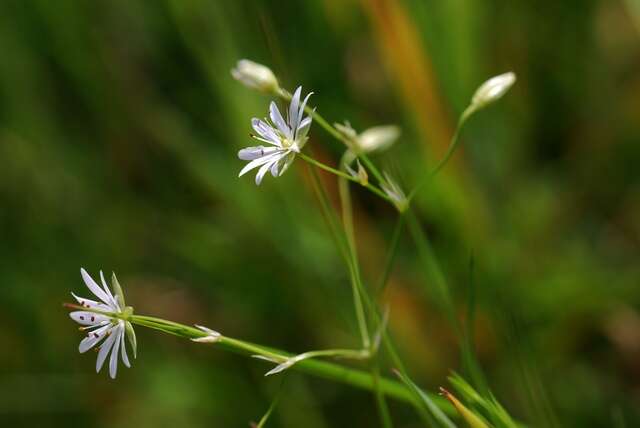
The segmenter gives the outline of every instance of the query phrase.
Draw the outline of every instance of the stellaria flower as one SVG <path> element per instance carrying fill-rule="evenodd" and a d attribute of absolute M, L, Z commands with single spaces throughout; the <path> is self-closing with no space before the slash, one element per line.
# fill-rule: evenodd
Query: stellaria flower
<path fill-rule="evenodd" d="M 79 343 L 79 352 L 83 353 L 99 344 L 99 350 L 96 363 L 96 372 L 99 372 L 109 353 L 109 372 L 112 379 L 116 377 L 119 352 L 125 366 L 130 367 L 130 364 L 125 347 L 125 335 L 128 338 L 133 351 L 134 359 L 136 355 L 136 340 L 135 333 L 131 324 L 127 319 L 133 314 L 133 308 L 125 306 L 124 295 L 115 275 L 112 275 L 112 285 L 116 293 L 112 294 L 104 278 L 102 271 L 100 271 L 102 287 L 97 284 L 86 271 L 83 267 L 80 272 L 88 289 L 97 297 L 97 301 L 76 296 L 75 293 L 71 293 L 80 306 L 87 309 L 74 311 L 69 314 L 72 319 L 83 326 L 81 330 L 88 332 L 86 337 Z"/>
<path fill-rule="evenodd" d="M 240 172 L 239 177 L 256 168 L 260 167 L 255 178 L 256 185 L 260 184 L 265 174 L 270 171 L 273 177 L 281 176 L 291 164 L 308 139 L 307 134 L 312 121 L 310 116 L 304 117 L 304 109 L 308 100 L 312 93 L 310 93 L 300 102 L 302 88 L 298 86 L 291 100 L 286 121 L 285 121 L 274 101 L 270 103 L 270 120 L 266 118 L 263 120 L 252 118 L 252 127 L 258 135 L 251 135 L 257 140 L 268 144 L 271 146 L 255 146 L 242 149 L 238 152 L 238 156 L 241 160 L 250 161 Z"/>

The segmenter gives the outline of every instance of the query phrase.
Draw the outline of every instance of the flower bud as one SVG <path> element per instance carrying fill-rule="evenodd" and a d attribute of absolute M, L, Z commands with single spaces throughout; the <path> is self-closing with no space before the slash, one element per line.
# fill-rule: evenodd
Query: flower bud
<path fill-rule="evenodd" d="M 403 212 L 407 209 L 409 205 L 409 201 L 401 187 L 385 172 L 384 172 L 386 183 L 381 183 L 381 188 L 387 195 L 398 210 L 399 212 Z"/>
<path fill-rule="evenodd" d="M 259 91 L 267 93 L 274 93 L 279 89 L 279 85 L 277 79 L 271 69 L 265 66 L 246 59 L 238 60 L 236 67 L 231 70 L 231 75 L 246 86 Z"/>
<path fill-rule="evenodd" d="M 496 101 L 504 95 L 516 81 L 516 75 L 512 72 L 508 72 L 498 76 L 492 77 L 481 85 L 476 91 L 472 99 L 471 106 L 475 109 L 483 108 L 487 105 Z"/>
<path fill-rule="evenodd" d="M 358 148 L 363 152 L 367 153 L 375 151 L 384 150 L 388 148 L 397 140 L 400 135 L 400 128 L 394 125 L 387 125 L 385 126 L 375 126 L 364 131 L 357 136 L 357 140 Z"/>
<path fill-rule="evenodd" d="M 350 164 L 345 164 L 345 168 L 349 174 L 353 177 L 358 180 L 358 181 L 362 186 L 366 186 L 368 183 L 368 174 L 365 168 L 361 164 L 359 160 L 356 160 L 357 166 L 357 172 L 348 165 Z"/>

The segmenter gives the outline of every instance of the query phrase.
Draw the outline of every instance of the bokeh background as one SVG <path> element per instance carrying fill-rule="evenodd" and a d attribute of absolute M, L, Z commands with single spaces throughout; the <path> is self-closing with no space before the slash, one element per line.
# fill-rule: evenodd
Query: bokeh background
<path fill-rule="evenodd" d="M 60 303 L 70 300 L 69 291 L 86 294 L 78 269 L 116 271 L 135 312 L 209 326 L 229 335 L 298 352 L 318 348 L 359 346 L 347 274 L 327 230 L 303 164 L 299 161 L 280 179 L 267 178 L 258 189 L 250 176 L 238 179 L 237 149 L 250 144 L 250 117 L 265 115 L 269 99 L 236 83 L 228 72 L 237 59 L 246 57 L 271 66 L 287 89 L 300 85 L 315 92 L 311 103 L 332 122 L 348 119 L 357 130 L 388 122 L 402 126 L 402 138 L 390 151 L 374 159 L 400 178 L 406 189 L 443 154 L 458 117 L 478 85 L 488 77 L 513 69 L 519 81 L 503 100 L 473 117 L 462 132 L 463 147 L 430 188 L 416 199 L 416 212 L 428 233 L 462 317 L 474 290 L 476 353 L 494 393 L 511 414 L 531 426 L 628 427 L 640 425 L 640 10 L 636 0 L 509 1 L 505 0 L 130 1 L 1 0 L 0 15 L 0 426 L 192 427 L 242 427 L 264 414 L 281 381 L 263 378 L 266 364 L 138 327 L 139 356 L 132 369 L 121 368 L 116 382 L 94 372 L 95 356 L 76 352 L 81 335 Z M 384 303 L 390 305 L 390 329 L 416 382 L 434 391 L 453 370 L 461 371 L 459 341 L 435 300 L 410 236 L 404 235 Z M 269 427 L 330 427 L 378 426 L 373 398 L 368 393 L 298 374 L 290 374 Z M 378 280 L 396 213 L 370 195 L 355 188 L 356 227 L 365 278 L 370 284 Z M 343 149 L 316 125 L 312 127 L 310 144 L 316 156 L 333 165 Z M 404 404 L 391 403 L 397 427 L 420 427 L 416 414 Z M 335 181 L 325 176 L 329 191 L 335 196 Z"/>

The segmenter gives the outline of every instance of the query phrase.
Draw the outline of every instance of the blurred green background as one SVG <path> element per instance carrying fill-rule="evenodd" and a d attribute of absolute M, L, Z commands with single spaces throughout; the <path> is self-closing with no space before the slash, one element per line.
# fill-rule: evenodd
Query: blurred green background
<path fill-rule="evenodd" d="M 359 346 L 347 273 L 331 240 L 302 162 L 298 162 L 280 179 L 267 178 L 258 189 L 249 176 L 238 179 L 237 149 L 251 144 L 249 119 L 264 116 L 269 100 L 234 81 L 228 72 L 238 58 L 248 58 L 271 66 L 287 89 L 313 90 L 312 104 L 331 121 L 349 120 L 356 129 L 392 122 L 403 127 L 401 142 L 375 160 L 401 178 L 406 189 L 443 153 L 456 121 L 477 86 L 488 77 L 513 69 L 519 82 L 499 103 L 473 117 L 463 131 L 463 147 L 432 186 L 416 199 L 416 209 L 452 288 L 461 317 L 466 311 L 472 274 L 477 307 L 475 326 L 478 357 L 494 393 L 512 415 L 532 426 L 640 426 L 640 20 L 637 0 L 508 1 L 504 0 L 128 1 L 4 0 L 0 1 L 0 231 L 0 426 L 194 427 L 242 427 L 263 415 L 281 380 L 263 377 L 264 363 L 138 328 L 139 355 L 132 369 L 121 367 L 116 381 L 94 372 L 95 356 L 76 352 L 81 335 L 61 305 L 72 291 L 87 296 L 78 268 L 115 270 L 136 313 L 207 325 L 228 335 L 297 352 L 318 348 Z M 458 341 L 444 313 L 435 303 L 410 237 L 405 234 L 384 303 L 390 305 L 390 329 L 415 380 L 430 391 L 444 384 L 451 370 L 461 370 Z M 330 427 L 378 426 L 372 394 L 291 372 L 269 427 Z M 354 188 L 357 232 L 365 279 L 377 281 L 395 218 L 394 210 L 359 189 Z M 334 165 L 343 149 L 315 124 L 309 142 L 316 156 Z M 414 411 L 401 403 L 390 403 L 397 427 L 420 427 Z M 329 191 L 336 197 L 335 180 L 326 176 Z"/>

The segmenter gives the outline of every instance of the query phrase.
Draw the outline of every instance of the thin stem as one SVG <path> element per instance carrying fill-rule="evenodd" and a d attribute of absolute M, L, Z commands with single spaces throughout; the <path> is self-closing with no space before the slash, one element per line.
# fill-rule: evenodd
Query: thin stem
<path fill-rule="evenodd" d="M 355 178 L 348 174 L 331 167 L 316 160 L 308 156 L 303 153 L 300 153 L 297 155 L 307 162 L 319 168 L 343 178 L 356 183 L 361 184 L 359 180 Z M 392 201 L 383 191 L 369 183 L 368 183 L 363 186 L 385 200 L 392 203 Z"/>
<path fill-rule="evenodd" d="M 395 224 L 388 253 L 386 259 L 382 276 L 379 284 L 376 290 L 376 296 L 381 296 L 385 291 L 393 266 L 398 246 L 399 240 L 404 223 L 405 214 L 404 212 L 399 214 Z"/>
<path fill-rule="evenodd" d="M 361 370 L 348 368 L 331 362 L 312 359 L 307 359 L 294 366 L 297 370 L 331 380 L 347 384 L 355 387 L 372 391 L 374 390 L 374 380 L 370 374 Z M 132 315 L 129 320 L 134 324 L 143 326 L 187 339 L 194 339 L 207 337 L 208 333 L 193 327 L 158 318 L 138 315 Z M 295 355 L 279 350 L 224 336 L 220 336 L 214 345 L 225 350 L 244 355 L 259 355 L 269 358 L 285 360 Z M 385 394 L 398 400 L 417 405 L 415 398 L 401 383 L 383 377 L 380 381 L 380 387 Z M 437 401 L 438 405 L 449 413 L 454 413 L 453 408 L 440 397 L 434 395 L 433 399 Z"/>
<path fill-rule="evenodd" d="M 462 114 L 459 119 L 453 136 L 450 141 L 447 151 L 443 157 L 430 173 L 428 173 L 423 177 L 409 194 L 408 199 L 409 203 L 411 201 L 418 191 L 444 167 L 450 159 L 457 147 L 459 142 L 459 136 L 462 128 L 467 119 L 476 111 L 470 105 Z"/>

